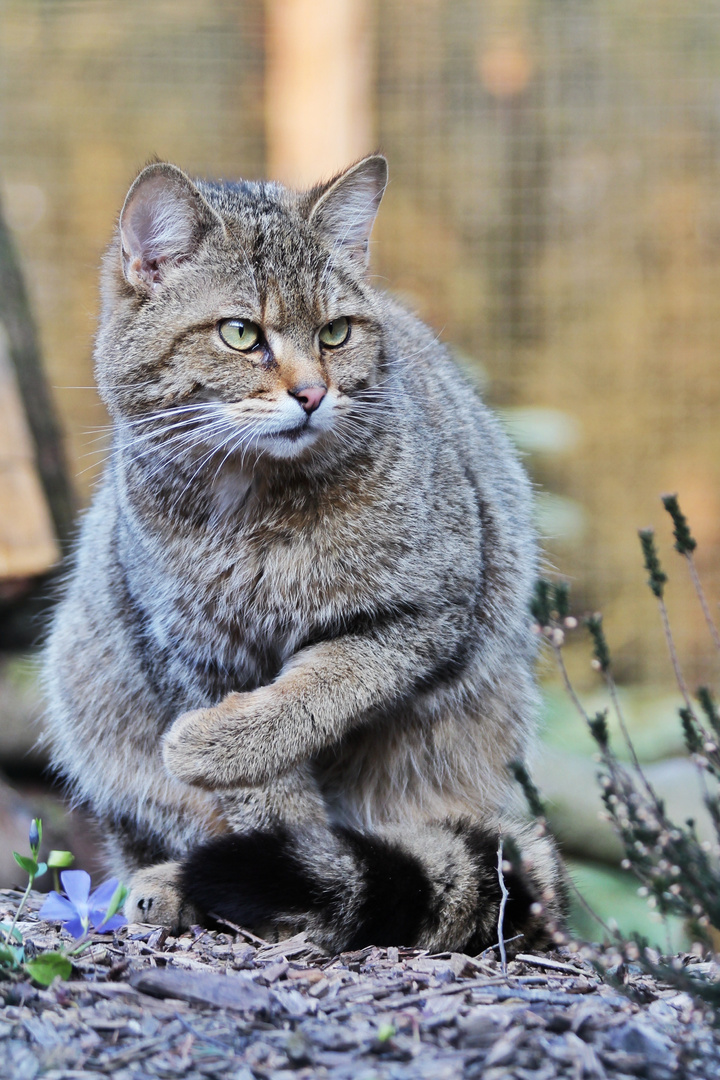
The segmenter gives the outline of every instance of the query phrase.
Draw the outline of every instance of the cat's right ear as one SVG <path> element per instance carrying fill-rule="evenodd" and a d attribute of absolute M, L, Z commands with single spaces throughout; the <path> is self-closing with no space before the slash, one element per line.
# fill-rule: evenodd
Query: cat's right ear
<path fill-rule="evenodd" d="M 120 217 L 120 232 L 123 272 L 130 285 L 146 293 L 157 290 L 169 268 L 193 255 L 207 231 L 214 226 L 223 227 L 222 222 L 205 200 L 190 179 L 178 168 L 170 164 L 158 163 L 149 166 L 141 172 L 128 192 Z"/>
<path fill-rule="evenodd" d="M 367 267 L 369 252 L 369 240 L 377 212 L 388 181 L 388 168 L 386 159 L 380 154 L 370 156 L 358 162 L 326 184 L 309 192 L 310 206 L 309 221 L 321 232 L 332 249 L 342 249 L 352 259 L 363 267 Z"/>

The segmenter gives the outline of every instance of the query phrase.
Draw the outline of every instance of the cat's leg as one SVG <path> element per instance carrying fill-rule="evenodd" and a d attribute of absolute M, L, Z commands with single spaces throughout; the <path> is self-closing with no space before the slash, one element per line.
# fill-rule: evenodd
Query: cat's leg
<path fill-rule="evenodd" d="M 121 812 L 104 807 L 97 814 L 99 830 L 103 834 L 107 863 L 128 887 L 124 910 L 129 921 L 162 925 L 175 929 L 185 928 L 198 921 L 198 913 L 184 900 L 178 888 L 180 859 L 202 836 L 217 835 L 225 831 L 227 825 L 218 806 L 210 813 L 207 807 L 198 807 L 193 815 L 192 791 L 178 792 L 175 804 L 168 805 L 168 798 L 151 798 L 146 788 L 143 796 L 131 803 L 132 790 L 125 792 Z"/>
<path fill-rule="evenodd" d="M 163 757 L 170 772 L 185 783 L 215 791 L 242 785 L 262 785 L 340 741 L 366 717 L 389 708 L 405 695 L 416 695 L 420 686 L 428 690 L 452 679 L 467 665 L 466 650 L 470 616 L 449 602 L 433 610 L 393 616 L 377 611 L 375 624 L 367 632 L 349 633 L 302 649 L 289 660 L 273 683 L 249 692 L 230 693 L 215 706 L 180 715 L 163 738 Z"/>
<path fill-rule="evenodd" d="M 419 824 L 407 823 L 369 833 L 338 827 L 263 831 L 221 838 L 200 847 L 183 865 L 180 884 L 183 897 L 202 911 L 250 928 L 271 924 L 305 929 L 317 943 L 332 953 L 374 945 L 406 945 L 435 951 L 454 950 L 475 953 L 497 942 L 502 891 L 498 867 L 499 831 L 496 827 L 460 820 Z M 557 857 L 551 842 L 517 826 L 502 835 L 506 856 L 520 848 L 524 858 L 503 865 L 503 883 L 509 894 L 504 913 L 502 932 L 505 940 L 522 935 L 521 948 L 547 935 L 550 923 L 561 914 L 562 899 L 557 890 Z"/>
<path fill-rule="evenodd" d="M 328 826 L 327 808 L 310 764 L 304 761 L 281 777 L 262 787 L 244 787 L 218 793 L 218 798 L 229 832 L 244 833 L 294 827 Z"/>
<path fill-rule="evenodd" d="M 323 825 L 327 822 L 325 805 L 309 766 L 305 763 L 265 788 L 246 788 L 225 792 L 220 799 L 226 830 L 239 833 L 253 833 Z M 202 914 L 182 893 L 180 887 L 181 864 L 176 861 L 160 861 L 144 867 L 133 874 L 125 907 L 125 914 L 129 921 L 164 925 L 176 930 L 184 929 L 202 920 Z"/>

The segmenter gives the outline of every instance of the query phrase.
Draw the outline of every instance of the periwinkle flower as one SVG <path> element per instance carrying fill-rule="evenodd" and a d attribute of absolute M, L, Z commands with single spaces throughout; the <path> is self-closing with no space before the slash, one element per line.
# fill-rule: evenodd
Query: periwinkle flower
<path fill-rule="evenodd" d="M 39 912 L 39 917 L 51 921 L 62 921 L 65 929 L 75 938 L 79 939 L 89 932 L 91 927 L 100 932 L 109 932 L 127 924 L 125 919 L 120 914 L 114 914 L 108 917 L 108 908 L 118 888 L 118 879 L 109 879 L 90 894 L 91 879 L 89 874 L 82 870 L 67 870 L 60 873 L 61 882 L 67 896 L 62 896 L 54 890 L 49 893 L 47 899 Z"/>

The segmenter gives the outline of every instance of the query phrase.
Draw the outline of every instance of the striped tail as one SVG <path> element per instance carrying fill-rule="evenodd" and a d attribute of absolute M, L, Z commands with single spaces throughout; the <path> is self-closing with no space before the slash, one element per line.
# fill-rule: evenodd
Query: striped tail
<path fill-rule="evenodd" d="M 498 869 L 499 834 L 465 821 L 412 827 L 406 825 L 371 834 L 347 828 L 285 828 L 221 836 L 195 850 L 183 865 L 180 882 L 182 897 L 205 915 L 208 922 L 224 919 L 269 937 L 302 930 L 330 953 L 376 946 L 401 945 L 439 951 L 454 950 L 475 954 L 498 942 L 498 924 L 502 894 Z M 536 842 L 535 864 L 529 871 L 515 854 L 504 868 L 503 879 L 508 893 L 501 930 L 505 941 L 522 934 L 521 948 L 548 936 L 548 925 L 560 912 L 563 903 L 552 880 L 558 861 L 549 841 Z M 504 850 L 508 857 L 516 845 L 507 839 Z"/>

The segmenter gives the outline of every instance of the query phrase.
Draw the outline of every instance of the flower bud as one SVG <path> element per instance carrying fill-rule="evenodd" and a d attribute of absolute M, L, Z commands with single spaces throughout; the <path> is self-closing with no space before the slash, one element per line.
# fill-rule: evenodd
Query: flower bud
<path fill-rule="evenodd" d="M 38 819 L 33 819 L 29 831 L 29 845 L 34 857 L 37 853 L 40 845 L 40 832 Z"/>

